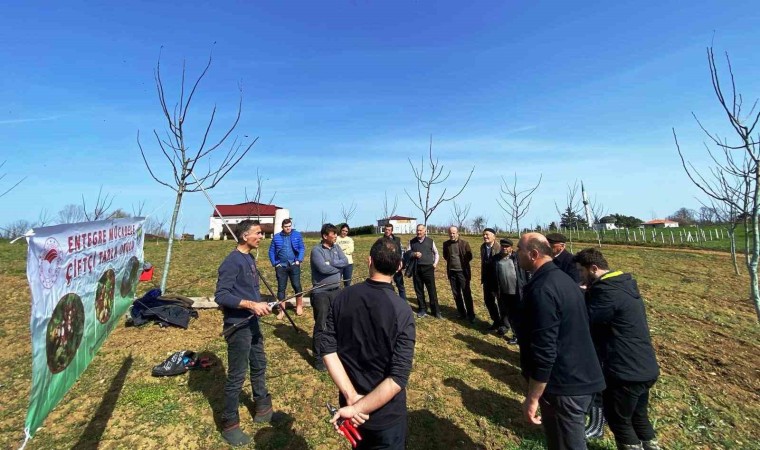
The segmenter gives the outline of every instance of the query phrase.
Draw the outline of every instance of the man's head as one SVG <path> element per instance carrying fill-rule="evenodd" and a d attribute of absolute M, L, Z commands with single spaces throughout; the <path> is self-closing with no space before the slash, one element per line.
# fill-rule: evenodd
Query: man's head
<path fill-rule="evenodd" d="M 344 223 L 339 226 L 340 231 L 340 236 L 343 237 L 347 237 L 350 230 L 350 229 L 349 225 L 346 223 Z"/>
<path fill-rule="evenodd" d="M 282 221 L 282 233 L 287 234 L 291 233 L 292 229 L 292 220 L 289 218 L 287 218 Z"/>
<path fill-rule="evenodd" d="M 573 259 L 577 266 L 582 280 L 585 285 L 589 285 L 598 279 L 609 271 L 609 266 L 601 251 L 595 248 L 590 248 L 579 251 Z"/>
<path fill-rule="evenodd" d="M 389 238 L 393 233 L 393 228 L 394 230 L 393 224 L 389 223 L 388 223 L 384 225 L 383 230 L 383 234 L 384 236 Z"/>
<path fill-rule="evenodd" d="M 416 231 L 416 236 L 420 239 L 424 238 L 426 235 L 426 228 L 425 226 L 420 224 L 420 225 L 417 226 Z"/>
<path fill-rule="evenodd" d="M 565 248 L 566 238 L 563 234 L 559 233 L 549 233 L 546 237 L 550 245 L 552 250 L 552 254 L 551 256 L 555 257 L 561 253 Z"/>
<path fill-rule="evenodd" d="M 513 251 L 513 244 L 511 240 L 506 238 L 502 238 L 500 241 L 501 248 L 502 254 L 510 255 Z"/>
<path fill-rule="evenodd" d="M 369 259 L 370 273 L 375 272 L 388 276 L 393 276 L 399 269 L 401 262 L 401 256 L 398 252 L 394 243 L 385 239 L 378 239 L 371 248 Z"/>
<path fill-rule="evenodd" d="M 457 227 L 453 226 L 452 225 L 449 229 L 449 236 L 452 241 L 457 241 L 459 236 L 458 229 Z"/>
<path fill-rule="evenodd" d="M 527 233 L 521 236 L 518 246 L 518 257 L 520 266 L 524 269 L 530 271 L 535 271 L 547 262 L 551 261 L 551 254 L 552 250 L 545 236 L 539 233 Z"/>
<path fill-rule="evenodd" d="M 338 231 L 336 226 L 330 223 L 327 223 L 322 226 L 321 230 L 322 242 L 331 246 L 336 242 L 337 238 L 337 233 Z"/>
<path fill-rule="evenodd" d="M 258 248 L 260 242 L 263 237 L 259 221 L 246 219 L 238 223 L 236 227 L 236 232 L 239 244 L 245 244 L 250 248 Z"/>
<path fill-rule="evenodd" d="M 486 245 L 491 246 L 495 241 L 495 230 L 492 228 L 485 228 L 483 232 L 483 241 L 484 241 Z"/>

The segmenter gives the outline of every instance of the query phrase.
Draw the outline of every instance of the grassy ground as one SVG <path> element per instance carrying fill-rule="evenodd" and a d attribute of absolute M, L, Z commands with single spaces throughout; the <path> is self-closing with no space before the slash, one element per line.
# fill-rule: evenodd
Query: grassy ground
<path fill-rule="evenodd" d="M 734 277 L 727 254 L 654 248 L 604 247 L 605 253 L 614 267 L 635 273 L 646 301 L 655 348 L 662 367 L 662 376 L 654 388 L 651 414 L 660 437 L 668 449 L 758 449 L 757 434 L 760 429 L 760 331 L 747 298 L 747 279 Z M 188 330 L 117 327 L 81 378 L 45 422 L 27 449 L 91 448 L 225 448 L 218 432 L 226 358 L 225 342 L 218 335 L 221 328 L 221 313 L 206 309 Z M 479 286 L 475 288 L 477 323 L 472 326 L 453 320 L 456 313 L 443 270 L 437 270 L 437 284 L 445 321 L 419 320 L 414 367 L 409 385 L 409 449 L 542 449 L 541 429 L 529 426 L 521 419 L 520 406 L 525 385 L 519 374 L 517 349 L 496 336 L 481 333 L 487 316 Z M 306 333 L 297 334 L 284 322 L 268 317 L 262 320 L 269 363 L 269 385 L 277 408 L 290 417 L 281 427 L 254 425 L 246 409 L 253 409 L 250 401 L 243 402 L 242 426 L 256 437 L 251 449 L 324 449 L 349 448 L 328 427 L 324 401 L 336 399 L 336 391 L 328 376 L 311 369 L 311 311 L 295 321 Z M 6 353 L 0 377 L 0 448 L 17 448 L 20 443 L 30 388 L 31 370 L 29 323 L 30 298 L 25 276 L 25 244 L 0 242 L 0 303 L 6 307 L 0 318 L 0 345 Z M 177 243 L 168 291 L 191 296 L 213 295 L 217 265 L 232 248 L 229 242 L 198 241 Z M 208 354 L 216 364 L 208 371 L 196 371 L 175 378 L 151 378 L 149 369 L 179 349 L 190 349 Z M 367 274 L 363 262 L 374 237 L 357 238 L 356 276 Z M 156 265 L 159 279 L 166 243 L 146 243 L 146 259 Z M 608 430 L 604 439 L 590 445 L 596 449 L 614 449 Z M 261 264 L 265 277 L 274 283 L 274 274 L 268 264 Z M 475 260 L 474 280 L 479 279 L 479 260 Z M 308 271 L 303 276 L 304 286 L 310 285 Z M 467 237 L 476 249 L 479 239 Z M 141 293 L 152 286 L 141 282 Z M 260 251 L 265 256 L 268 240 Z M 250 394 L 248 383 L 243 392 Z"/>

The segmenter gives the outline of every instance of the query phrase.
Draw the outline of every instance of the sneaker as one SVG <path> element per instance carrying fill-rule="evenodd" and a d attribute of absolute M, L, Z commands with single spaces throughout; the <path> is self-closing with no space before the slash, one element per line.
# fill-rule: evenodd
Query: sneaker
<path fill-rule="evenodd" d="M 427 312 L 421 311 L 417 313 L 417 318 L 420 319 L 428 316 Z"/>
<path fill-rule="evenodd" d="M 518 344 L 518 340 L 517 338 L 513 336 L 514 337 L 508 338 L 506 340 L 509 345 L 516 345 Z"/>
<path fill-rule="evenodd" d="M 662 447 L 661 447 L 656 439 L 651 440 L 647 441 L 642 441 L 642 446 L 644 450 L 662 450 Z"/>
<path fill-rule="evenodd" d="M 224 440 L 231 445 L 236 447 L 246 445 L 251 442 L 251 438 L 245 433 L 240 429 L 239 425 L 235 425 L 234 427 L 223 431 L 221 433 Z"/>
<path fill-rule="evenodd" d="M 508 329 L 504 326 L 499 326 L 496 331 L 499 336 L 505 336 L 507 333 Z"/>

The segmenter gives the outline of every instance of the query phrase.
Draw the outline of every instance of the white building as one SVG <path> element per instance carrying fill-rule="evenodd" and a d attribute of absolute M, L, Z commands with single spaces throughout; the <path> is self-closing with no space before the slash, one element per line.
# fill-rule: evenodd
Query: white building
<path fill-rule="evenodd" d="M 231 238 L 230 234 L 225 225 L 226 222 L 234 231 L 237 224 L 243 220 L 248 219 L 260 220 L 262 230 L 266 236 L 271 236 L 273 233 L 281 231 L 281 220 L 289 217 L 289 212 L 287 209 L 274 205 L 263 204 L 255 202 L 248 202 L 232 205 L 215 205 L 219 212 L 215 210 L 211 213 L 208 238 L 214 240 L 227 239 Z"/>
<path fill-rule="evenodd" d="M 648 221 L 642 224 L 642 227 L 663 228 L 675 228 L 679 227 L 678 222 L 666 219 L 656 219 Z"/>
<path fill-rule="evenodd" d="M 377 224 L 377 232 L 382 234 L 384 225 L 389 223 L 393 225 L 395 235 L 404 234 L 416 234 L 417 221 L 416 218 L 395 215 L 384 219 L 378 219 Z"/>
<path fill-rule="evenodd" d="M 616 223 L 616 219 L 612 216 L 605 216 L 600 219 L 599 222 L 594 224 L 593 227 L 595 230 L 600 231 L 604 230 L 606 231 L 613 230 L 617 229 Z"/>

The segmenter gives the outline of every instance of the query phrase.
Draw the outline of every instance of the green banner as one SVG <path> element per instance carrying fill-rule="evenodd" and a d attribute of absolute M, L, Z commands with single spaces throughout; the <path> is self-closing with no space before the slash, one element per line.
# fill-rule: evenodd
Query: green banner
<path fill-rule="evenodd" d="M 34 229 L 32 236 L 28 237 L 27 276 L 32 295 L 31 327 L 32 349 L 32 381 L 30 403 L 25 424 L 25 436 L 29 439 L 90 363 L 97 351 L 132 303 L 143 264 L 143 218 L 125 218 L 85 223 L 59 225 Z"/>

